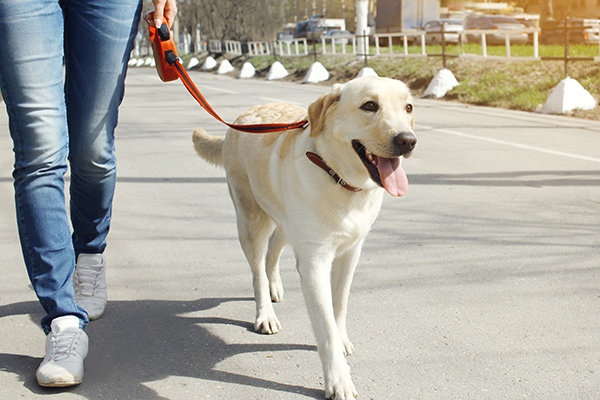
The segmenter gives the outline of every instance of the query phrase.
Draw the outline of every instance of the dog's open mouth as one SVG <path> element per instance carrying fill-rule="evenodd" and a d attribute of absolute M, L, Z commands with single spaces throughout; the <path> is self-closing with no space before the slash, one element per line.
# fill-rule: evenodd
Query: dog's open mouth
<path fill-rule="evenodd" d="M 408 189 L 408 180 L 406 174 L 400 164 L 400 157 L 390 158 L 380 157 L 372 153 L 358 140 L 353 140 L 352 145 L 369 173 L 372 180 L 385 189 L 393 196 L 399 197 L 405 195 Z"/>

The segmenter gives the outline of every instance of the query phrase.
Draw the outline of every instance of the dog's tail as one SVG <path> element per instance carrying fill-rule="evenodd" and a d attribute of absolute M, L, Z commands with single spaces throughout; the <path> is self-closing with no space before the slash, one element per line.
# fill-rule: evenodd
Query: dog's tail
<path fill-rule="evenodd" d="M 195 149 L 200 156 L 201 157 L 208 162 L 216 166 L 222 167 L 223 165 L 222 149 L 224 141 L 224 137 L 219 137 L 211 135 L 201 128 L 196 128 L 193 133 L 193 140 Z"/>

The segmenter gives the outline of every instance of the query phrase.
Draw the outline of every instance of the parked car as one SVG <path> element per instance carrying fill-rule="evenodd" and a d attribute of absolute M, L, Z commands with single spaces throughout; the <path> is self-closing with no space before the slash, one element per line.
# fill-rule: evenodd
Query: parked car
<path fill-rule="evenodd" d="M 329 42 L 330 40 L 335 42 L 335 44 L 347 45 L 351 37 L 353 36 L 352 33 L 347 30 L 333 29 L 335 30 L 330 30 L 325 33 L 323 37 Z"/>
<path fill-rule="evenodd" d="M 528 34 L 524 32 L 525 26 L 513 17 L 494 15 L 468 15 L 463 22 L 463 28 L 466 33 L 466 38 L 467 42 L 475 42 L 479 43 L 481 40 L 481 34 L 476 33 L 477 30 L 510 30 L 509 36 L 511 44 L 526 44 L 528 40 Z M 486 34 L 486 43 L 489 45 L 503 45 L 506 41 L 504 32 L 497 34 Z"/>
<path fill-rule="evenodd" d="M 598 44 L 600 41 L 600 25 L 596 25 L 594 28 L 590 28 L 584 29 L 584 39 L 585 43 L 594 44 Z"/>
<path fill-rule="evenodd" d="M 421 40 L 421 35 L 409 35 L 406 37 L 409 45 L 416 45 L 420 44 Z M 409 30 L 414 31 L 422 31 L 424 30 L 424 26 L 418 25 L 412 25 Z"/>
<path fill-rule="evenodd" d="M 527 29 L 532 28 L 537 28 L 536 22 L 533 20 L 525 18 L 516 18 L 519 22 L 523 24 Z M 528 33 L 528 41 L 529 43 L 533 43 L 535 34 L 533 32 L 529 32 L 531 33 Z M 538 35 L 538 39 L 540 38 Z M 539 31 L 538 34 L 539 36 Z"/>
<path fill-rule="evenodd" d="M 600 23 L 598 20 L 571 19 L 568 21 L 569 35 L 569 43 L 579 44 L 584 43 L 598 43 L 598 33 L 592 26 L 598 27 Z M 560 21 L 545 21 L 542 27 L 542 38 L 541 42 L 544 44 L 564 44 L 565 40 L 565 20 Z"/>
<path fill-rule="evenodd" d="M 309 42 L 316 41 L 320 41 L 322 37 L 326 30 L 326 28 L 319 23 L 321 22 L 317 19 L 310 19 L 305 21 L 301 21 L 297 23 L 293 35 L 294 38 L 306 38 Z"/>
<path fill-rule="evenodd" d="M 442 19 L 438 20 L 433 20 L 426 23 L 423 29 L 425 30 L 426 34 L 425 38 L 426 44 L 435 45 L 442 43 L 442 36 L 441 31 L 442 29 L 442 24 L 444 28 L 444 38 L 446 43 L 451 43 L 458 44 L 461 32 L 463 31 L 463 25 L 461 21 L 449 19 Z M 421 36 L 417 36 L 417 43 L 420 43 Z"/>
<path fill-rule="evenodd" d="M 277 36 L 276 40 L 279 41 L 293 40 L 294 39 L 293 32 L 291 31 L 282 31 L 278 33 L 277 32 Z"/>

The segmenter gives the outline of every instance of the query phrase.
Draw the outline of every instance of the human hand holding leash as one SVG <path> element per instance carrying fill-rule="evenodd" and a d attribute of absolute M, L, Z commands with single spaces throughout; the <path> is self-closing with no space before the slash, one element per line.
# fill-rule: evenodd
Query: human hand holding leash
<path fill-rule="evenodd" d="M 144 15 L 144 18 L 150 26 L 159 28 L 161 25 L 164 17 L 167 21 L 169 27 L 171 27 L 178 10 L 177 9 L 176 0 L 153 0 L 155 8 L 153 13 L 148 13 Z"/>

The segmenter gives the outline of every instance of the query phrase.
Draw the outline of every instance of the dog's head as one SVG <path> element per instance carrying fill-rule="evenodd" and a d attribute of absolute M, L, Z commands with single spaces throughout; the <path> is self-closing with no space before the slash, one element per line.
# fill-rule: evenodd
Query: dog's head
<path fill-rule="evenodd" d="M 393 196 L 405 195 L 409 183 L 401 166 L 401 157 L 407 158 L 412 154 L 417 142 L 414 132 L 414 118 L 412 97 L 406 85 L 398 80 L 378 77 L 365 77 L 355 79 L 345 84 L 334 86 L 331 92 L 322 96 L 309 106 L 308 112 L 311 129 L 310 135 L 314 138 L 318 151 L 325 161 L 347 182 L 354 186 L 365 188 L 370 188 L 376 184 L 384 188 Z"/>

